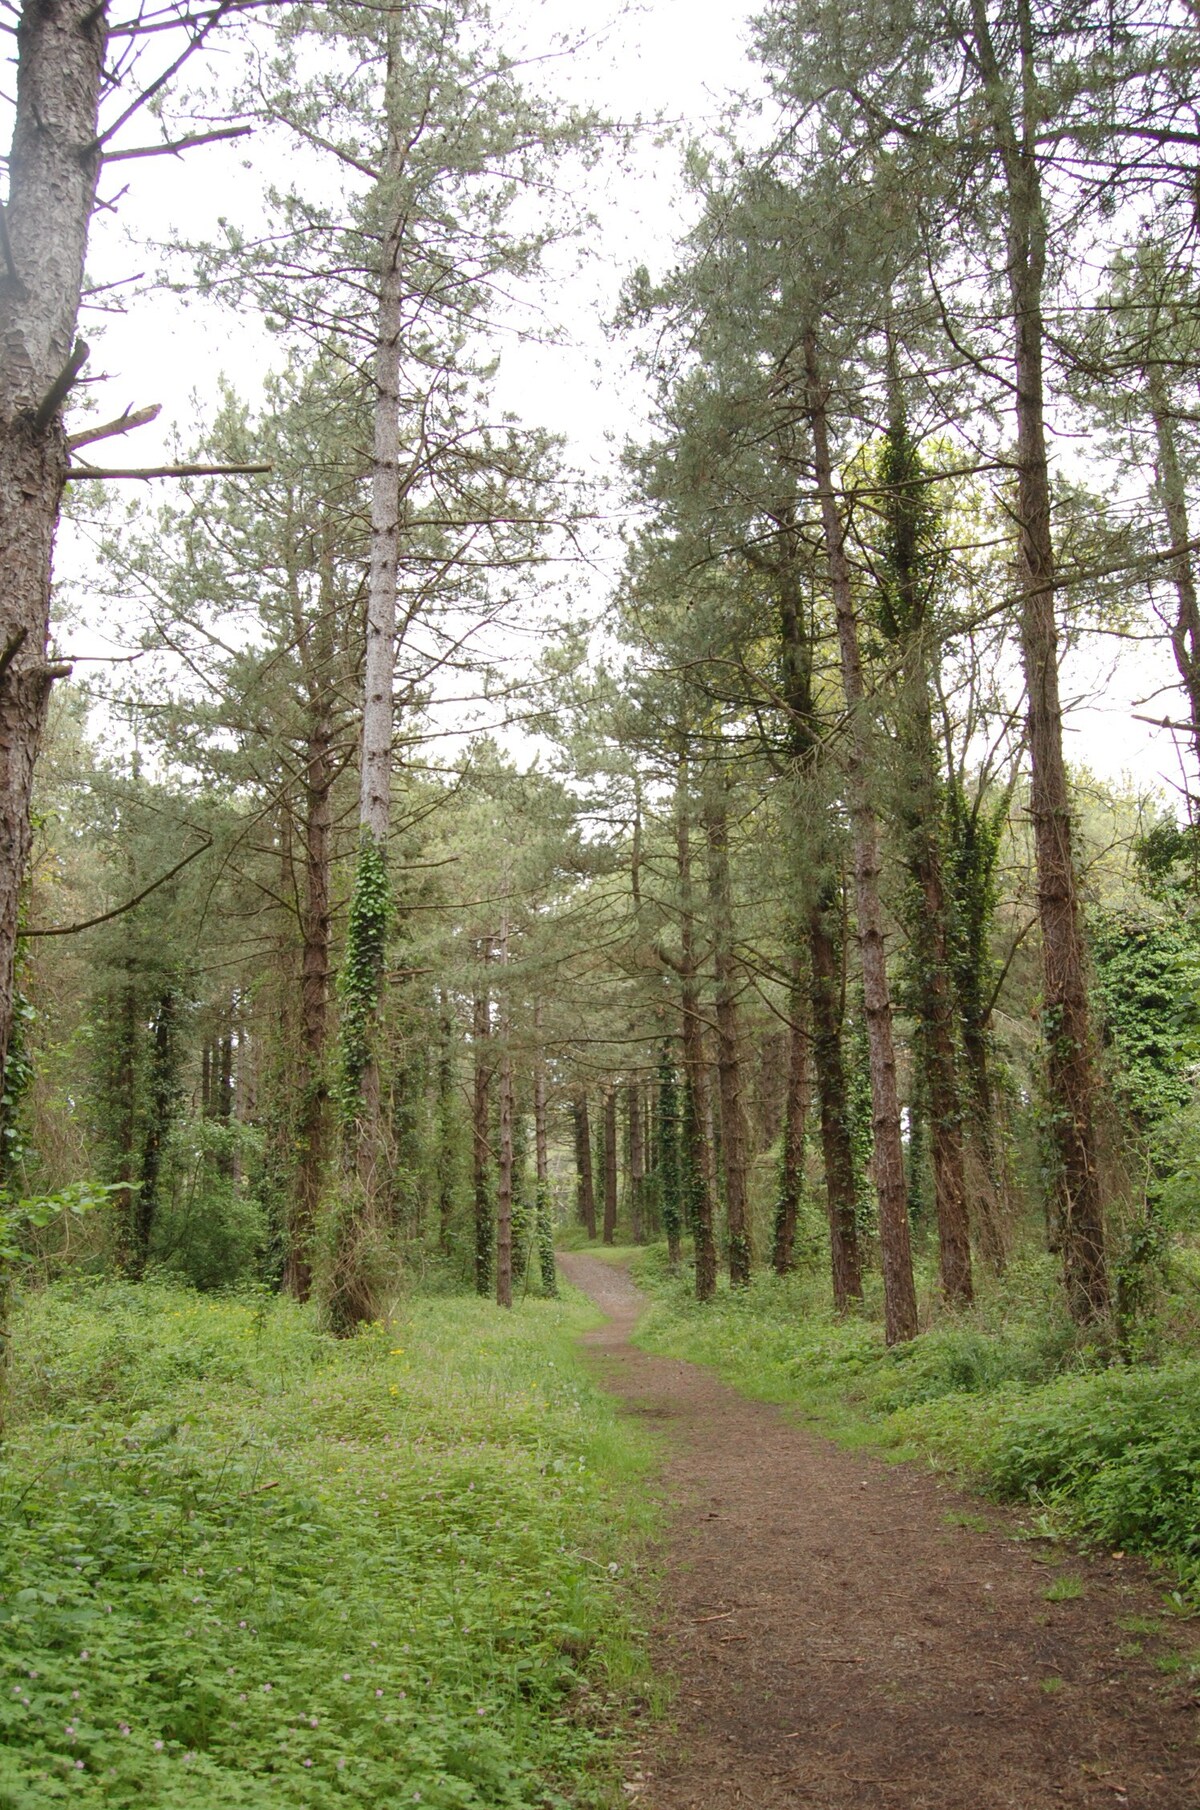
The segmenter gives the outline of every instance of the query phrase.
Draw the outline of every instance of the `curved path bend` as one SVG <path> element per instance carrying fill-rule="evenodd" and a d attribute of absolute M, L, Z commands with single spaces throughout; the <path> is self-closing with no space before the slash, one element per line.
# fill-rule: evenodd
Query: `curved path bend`
<path fill-rule="evenodd" d="M 667 1435 L 661 1481 L 669 1516 L 652 1658 L 676 1689 L 668 1723 L 635 1758 L 624 1791 L 645 1810 L 993 1810 L 1112 1810 L 1200 1810 L 1200 1733 L 1194 1687 L 1155 1664 L 1200 1649 L 1200 1624 L 1171 1621 L 1144 1565 L 1112 1556 L 1090 1558 L 1011 1539 L 1011 1519 L 927 1471 L 845 1451 L 807 1432 L 778 1409 L 750 1401 L 696 1366 L 639 1352 L 628 1341 L 644 1301 L 625 1272 L 581 1252 L 561 1256 L 562 1273 L 609 1317 L 587 1340 L 603 1386 Z M 1083 1586 L 1077 1599 L 1049 1602 L 1045 1593 L 1064 1572 Z"/>

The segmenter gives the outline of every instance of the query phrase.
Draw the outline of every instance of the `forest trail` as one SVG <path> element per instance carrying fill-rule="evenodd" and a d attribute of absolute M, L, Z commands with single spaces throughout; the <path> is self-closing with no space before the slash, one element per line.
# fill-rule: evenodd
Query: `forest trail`
<path fill-rule="evenodd" d="M 1131 1810 L 1194 1810 L 1200 1799 L 1196 1704 L 1192 1691 L 1155 1668 L 1154 1656 L 1197 1645 L 1193 1624 L 1170 1622 L 1143 1564 L 1102 1555 L 1093 1559 L 1009 1538 L 1004 1513 L 925 1471 L 847 1452 L 805 1431 L 775 1408 L 748 1400 L 697 1366 L 641 1353 L 627 1342 L 644 1302 L 626 1273 L 584 1253 L 561 1256 L 561 1271 L 610 1317 L 588 1340 L 603 1385 L 668 1437 L 661 1483 L 671 1510 L 653 1658 L 677 1689 L 667 1729 L 640 1754 L 624 1791 L 645 1810 L 720 1810 L 736 1804 L 771 1810 L 1057 1810 L 1064 1806 L 1129 1806 Z M 1046 1601 L 1045 1591 L 1065 1571 L 1084 1588 L 1075 1600 Z M 1134 1616 L 1165 1629 L 1161 1635 L 1130 1632 Z"/>

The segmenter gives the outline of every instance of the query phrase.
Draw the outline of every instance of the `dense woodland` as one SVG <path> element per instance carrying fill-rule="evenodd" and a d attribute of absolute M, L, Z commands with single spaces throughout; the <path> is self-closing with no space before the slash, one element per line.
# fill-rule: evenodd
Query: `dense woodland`
<path fill-rule="evenodd" d="M 153 1288 L 303 1305 L 303 1326 L 357 1345 L 414 1300 L 477 1295 L 505 1309 L 556 1295 L 556 1243 L 661 1245 L 668 1285 L 704 1304 L 796 1276 L 796 1318 L 872 1325 L 893 1348 L 1037 1304 L 1058 1366 L 1112 1369 L 1187 1361 L 1200 1328 L 1200 828 L 1198 113 L 1200 38 L 1183 0 L 912 0 L 768 5 L 749 27 L 762 90 L 700 141 L 673 141 L 568 105 L 547 68 L 514 60 L 481 4 L 135 7 L 53 0 L 4 10 L 17 75 L 0 250 L 0 1054 L 3 1058 L 0 1288 L 17 1430 L 33 1402 L 21 1338 L 53 1369 L 50 1303 Z M 273 333 L 279 359 L 258 396 L 197 372 L 203 407 L 152 484 L 132 449 L 150 407 L 104 421 L 87 385 L 88 229 L 141 156 L 240 135 L 275 158 L 218 241 L 170 247 L 170 281 Z M 607 342 L 649 420 L 599 494 L 562 444 L 494 400 L 507 343 L 555 328 L 545 260 L 588 235 L 588 189 L 619 151 L 683 173 L 683 225 L 660 268 L 628 270 Z M 1179 767 L 1147 793 L 1098 780 L 1072 727 L 1059 662 L 1093 673 L 1159 645 L 1169 677 L 1144 713 L 1171 730 Z M 603 595 L 584 550 L 597 530 L 621 540 L 618 582 Z M 51 591 L 54 534 L 86 549 L 87 581 Z M 71 662 L 78 637 L 119 629 L 121 658 Z"/>

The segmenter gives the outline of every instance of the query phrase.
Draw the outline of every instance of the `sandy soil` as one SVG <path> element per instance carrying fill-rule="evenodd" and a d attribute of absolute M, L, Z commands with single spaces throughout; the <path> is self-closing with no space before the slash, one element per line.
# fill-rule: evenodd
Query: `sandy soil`
<path fill-rule="evenodd" d="M 647 1810 L 718 1810 L 743 1804 L 761 1810 L 1031 1810 L 1128 1805 L 1133 1810 L 1200 1810 L 1200 1727 L 1194 1690 L 1156 1668 L 1155 1658 L 1200 1647 L 1200 1626 L 1163 1616 L 1163 1595 L 1139 1561 L 1106 1555 L 1089 1557 L 1010 1537 L 1015 1520 L 929 1472 L 848 1453 L 807 1432 L 774 1408 L 749 1401 L 698 1367 L 641 1353 L 627 1343 L 643 1302 L 626 1273 L 584 1253 L 561 1256 L 562 1272 L 610 1317 L 587 1341 L 604 1386 L 667 1436 L 661 1483 L 670 1509 L 653 1658 L 677 1689 L 668 1725 L 633 1761 L 625 1794 Z M 1044 1593 L 1064 1571 L 1084 1585 L 1078 1600 L 1048 1602 Z M 1159 1633 L 1122 1627 L 1132 1616 L 1153 1620 Z"/>

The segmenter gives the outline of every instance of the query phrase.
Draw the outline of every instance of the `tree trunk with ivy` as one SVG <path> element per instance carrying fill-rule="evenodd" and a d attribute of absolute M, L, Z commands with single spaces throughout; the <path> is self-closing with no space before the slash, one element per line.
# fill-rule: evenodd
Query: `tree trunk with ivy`
<path fill-rule="evenodd" d="M 658 1070 L 657 1151 L 657 1170 L 661 1216 L 668 1249 L 668 1261 L 673 1271 L 677 1267 L 681 1256 L 681 1240 L 684 1221 L 683 1179 L 681 1168 L 681 1130 L 678 1079 L 669 1044 L 664 1042 L 660 1054 Z"/>
<path fill-rule="evenodd" d="M 643 1214 L 646 1170 L 641 1082 L 633 1078 L 628 1082 L 626 1093 L 628 1129 L 630 1203 L 633 1242 L 638 1244 L 642 1243 L 645 1231 Z"/>
<path fill-rule="evenodd" d="M 944 876 L 945 798 L 933 729 L 931 668 L 935 633 L 931 611 L 940 565 L 937 512 L 893 375 L 891 382 L 891 416 L 880 459 L 883 549 L 879 565 L 879 627 L 896 652 L 894 817 L 908 881 L 902 908 L 909 934 L 912 1004 L 917 1023 L 922 1098 L 928 1109 L 942 1291 L 949 1305 L 968 1305 L 974 1295 L 956 1044 L 949 904 Z"/>
<path fill-rule="evenodd" d="M 456 1155 L 455 1023 L 446 990 L 439 988 L 439 1041 L 437 1070 L 436 1125 L 438 1180 L 438 1247 L 445 1255 L 451 1252 L 455 1201 Z"/>
<path fill-rule="evenodd" d="M 822 791 L 825 750 L 819 731 L 813 693 L 814 646 L 804 589 L 806 551 L 792 502 L 781 506 L 776 558 L 770 563 L 778 594 L 782 692 L 788 715 L 787 743 L 797 768 L 798 811 L 807 806 L 802 826 L 793 832 L 794 845 L 803 852 L 805 872 L 797 877 L 797 890 L 807 897 L 807 920 L 802 933 L 807 943 L 813 1068 L 815 1073 L 830 1242 L 831 1275 L 835 1306 L 841 1313 L 862 1296 L 861 1262 L 858 1237 L 854 1159 L 842 1038 L 844 1012 L 838 946 L 840 934 L 839 887 L 830 869 L 832 837 L 827 827 L 829 808 Z M 803 1005 L 793 1005 L 793 1025 L 800 1023 Z"/>
<path fill-rule="evenodd" d="M 705 790 L 705 826 L 708 855 L 708 897 L 715 990 L 718 1093 L 720 1110 L 721 1162 L 724 1181 L 730 1284 L 744 1287 L 750 1282 L 752 1258 L 747 1192 L 747 1127 L 742 1098 L 743 1087 L 737 1016 L 732 897 L 728 855 L 728 821 L 725 779 L 711 779 Z"/>
<path fill-rule="evenodd" d="M 180 1066 L 178 1037 L 179 993 L 174 984 L 168 982 L 156 1000 L 147 1068 L 146 1099 L 146 1121 L 140 1165 L 140 1186 L 133 1206 L 134 1246 L 138 1274 L 143 1273 L 149 1257 L 158 1205 L 163 1158 L 180 1100 Z"/>
<path fill-rule="evenodd" d="M 489 1046 L 491 1038 L 491 1003 L 487 967 L 491 957 L 492 938 L 485 936 L 479 939 L 477 954 L 481 969 L 474 996 L 472 1018 L 473 1091 L 472 1104 L 472 1182 L 474 1241 L 474 1277 L 476 1292 L 483 1297 L 490 1293 L 493 1263 L 493 1222 L 491 1181 L 490 1092 L 493 1063 Z"/>
<path fill-rule="evenodd" d="M 385 225 L 381 235 L 374 361 L 373 439 L 370 494 L 370 542 L 360 744 L 360 847 L 350 911 L 350 931 L 339 990 L 342 1002 L 342 1120 L 358 1191 L 357 1211 L 343 1217 L 338 1236 L 337 1289 L 342 1304 L 336 1318 L 349 1326 L 373 1313 L 373 1289 L 362 1267 L 383 1226 L 388 1188 L 387 1138 L 384 1125 L 379 1028 L 391 895 L 386 853 L 390 824 L 400 502 L 399 460 L 402 212 L 395 190 L 403 163 L 399 99 L 402 72 L 398 25 L 389 19 L 385 107 L 388 118 L 387 155 L 376 187 Z"/>
<path fill-rule="evenodd" d="M 327 573 L 323 572 L 319 624 L 314 637 L 302 620 L 298 623 L 298 638 L 306 670 L 307 736 L 304 801 L 304 895 L 301 913 L 300 1037 L 295 1081 L 297 1096 L 296 1159 L 283 1288 L 297 1299 L 305 1302 L 311 1293 L 313 1248 L 329 1152 L 329 1087 L 327 1058 L 332 928 L 330 881 L 334 763 L 331 679 L 333 596 Z"/>
<path fill-rule="evenodd" d="M 809 1101 L 809 1035 L 807 994 L 800 956 L 798 952 L 794 958 L 790 996 L 787 1041 L 788 1058 L 783 1121 L 779 1195 L 775 1215 L 772 1255 L 772 1265 L 777 1275 L 787 1275 L 793 1267 L 796 1232 L 803 1182 L 806 1129 Z"/>
<path fill-rule="evenodd" d="M 597 1234 L 597 1225 L 589 1107 L 586 1091 L 579 1091 L 572 1104 L 577 1182 L 577 1217 L 584 1226 L 588 1239 L 594 1241 Z"/>
<path fill-rule="evenodd" d="M 676 860 L 679 891 L 680 956 L 678 963 L 684 1078 L 680 1146 L 686 1220 L 694 1238 L 696 1291 L 698 1300 L 707 1301 L 715 1295 L 717 1276 L 717 1251 L 715 1235 L 715 1192 L 710 1126 L 709 1072 L 700 1005 L 699 976 L 691 869 L 689 784 L 686 758 L 680 758 L 675 804 Z"/>
<path fill-rule="evenodd" d="M 605 1086 L 603 1101 L 603 1211 L 602 1242 L 609 1246 L 614 1245 L 617 1220 L 618 1190 L 618 1096 L 615 1084 L 610 1083 Z"/>
<path fill-rule="evenodd" d="M 1002 69 L 984 0 L 971 0 L 970 26 L 988 120 L 1003 171 L 1008 283 L 1015 381 L 1018 572 L 1021 580 L 1020 627 L 1031 772 L 1030 813 L 1033 824 L 1043 976 L 1042 1024 L 1045 1049 L 1049 1139 L 1053 1152 L 1067 1299 L 1072 1316 L 1082 1324 L 1101 1318 L 1110 1303 L 1096 1119 L 1096 1090 L 1086 954 L 1072 840 L 1072 818 L 1063 747 L 1055 562 L 1044 408 L 1044 341 L 1043 296 L 1048 247 L 1040 162 L 1046 154 L 1039 132 L 1042 75 L 1037 66 L 1037 30 L 1031 0 L 1016 0 L 1017 49 L 1014 70 Z"/>
<path fill-rule="evenodd" d="M 541 1289 L 544 1296 L 556 1297 L 558 1292 L 554 1244 L 553 1197 L 549 1174 L 547 1096 L 546 1068 L 543 1051 L 539 1048 L 535 1056 L 533 1085 L 535 1151 L 535 1193 L 536 1233 Z M 540 1013 L 534 1026 L 540 1031 Z"/>
<path fill-rule="evenodd" d="M 496 1225 L 496 1299 L 498 1305 L 511 1309 L 513 1300 L 514 1150 L 513 1133 L 514 1091 L 512 1057 L 507 1045 L 508 1025 L 501 1028 L 505 1043 L 499 1065 L 498 1131 L 499 1137 Z"/>
<path fill-rule="evenodd" d="M 869 770 L 865 688 L 845 533 L 834 488 L 827 418 L 827 389 L 819 369 L 816 333 L 810 328 L 805 335 L 806 410 L 813 443 L 814 473 L 822 521 L 825 559 L 836 619 L 841 674 L 849 718 L 846 770 L 853 833 L 857 928 L 862 967 L 872 1095 L 873 1157 L 884 1286 L 885 1336 L 889 1345 L 916 1337 L 918 1321 L 909 1229 L 890 991 L 880 887 L 880 845 Z"/>

